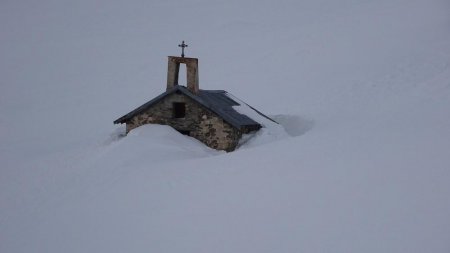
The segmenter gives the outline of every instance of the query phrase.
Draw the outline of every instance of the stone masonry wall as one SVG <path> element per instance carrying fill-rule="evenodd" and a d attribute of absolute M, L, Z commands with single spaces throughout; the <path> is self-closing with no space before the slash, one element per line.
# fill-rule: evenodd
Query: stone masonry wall
<path fill-rule="evenodd" d="M 223 120 L 214 113 L 205 108 L 192 99 L 181 93 L 175 93 L 166 97 L 143 112 L 135 116 L 126 122 L 126 129 L 127 133 L 135 128 L 145 124 L 158 124 L 169 125 L 181 132 L 189 132 L 189 135 L 199 140 L 212 148 L 220 150 L 233 151 L 236 147 L 241 137 L 241 132 Z M 186 109 L 184 118 L 173 118 L 173 103 L 185 103 Z"/>

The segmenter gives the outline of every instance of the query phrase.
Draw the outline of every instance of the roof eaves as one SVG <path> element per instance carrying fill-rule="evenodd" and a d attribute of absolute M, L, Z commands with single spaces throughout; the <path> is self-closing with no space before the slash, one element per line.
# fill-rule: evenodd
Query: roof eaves
<path fill-rule="evenodd" d="M 115 124 L 124 123 L 128 120 L 130 119 L 137 114 L 145 110 L 166 96 L 177 91 L 179 86 L 177 86 L 172 89 L 162 93 L 161 94 L 142 105 L 128 113 L 117 119 L 113 122 Z"/>

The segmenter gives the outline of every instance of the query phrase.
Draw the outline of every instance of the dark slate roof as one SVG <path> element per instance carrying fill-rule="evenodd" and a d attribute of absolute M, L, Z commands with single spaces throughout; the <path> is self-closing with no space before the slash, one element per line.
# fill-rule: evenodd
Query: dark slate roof
<path fill-rule="evenodd" d="M 226 91 L 222 90 L 200 90 L 198 95 L 196 95 L 191 92 L 184 86 L 175 86 L 174 88 L 161 94 L 148 102 L 144 104 L 127 114 L 114 121 L 114 124 L 124 123 L 136 115 L 144 111 L 165 97 L 178 91 L 189 97 L 211 111 L 215 113 L 231 125 L 239 129 L 244 126 L 258 129 L 262 127 L 260 124 L 247 116 L 239 113 L 231 107 L 241 105 L 236 101 L 235 101 L 228 96 Z M 251 108 L 264 117 L 271 120 L 271 119 L 250 106 Z"/>

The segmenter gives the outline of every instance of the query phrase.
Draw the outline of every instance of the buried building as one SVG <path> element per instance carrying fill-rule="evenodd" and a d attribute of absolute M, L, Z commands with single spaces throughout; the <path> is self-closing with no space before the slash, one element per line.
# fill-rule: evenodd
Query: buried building
<path fill-rule="evenodd" d="M 189 58 L 182 56 L 183 57 L 168 56 L 168 62 L 167 85 L 166 91 L 143 105 L 114 121 L 114 124 L 125 123 L 127 133 L 133 129 L 145 124 L 160 124 L 169 125 L 181 133 L 195 138 L 212 148 L 219 150 L 233 151 L 237 146 L 242 135 L 259 130 L 263 126 L 249 116 L 257 114 L 253 118 L 263 117 L 272 120 L 255 109 L 239 100 L 224 90 L 205 90 L 199 89 L 198 66 L 198 58 Z M 178 77 L 180 64 L 185 64 L 187 73 L 187 87 L 178 85 Z"/>

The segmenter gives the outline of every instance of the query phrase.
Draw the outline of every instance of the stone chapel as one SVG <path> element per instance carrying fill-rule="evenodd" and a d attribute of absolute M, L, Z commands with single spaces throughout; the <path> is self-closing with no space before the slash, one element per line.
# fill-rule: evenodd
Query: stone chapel
<path fill-rule="evenodd" d="M 199 71 L 197 58 L 192 58 L 184 57 L 184 46 L 182 57 L 168 56 L 168 66 L 166 91 L 149 101 L 114 121 L 114 124 L 126 124 L 126 132 L 145 124 L 158 124 L 169 125 L 181 133 L 193 137 L 210 147 L 219 150 L 224 150 L 228 152 L 235 150 L 243 134 L 247 134 L 259 130 L 263 126 L 253 118 L 263 117 L 272 121 L 274 121 L 247 104 L 239 100 L 224 90 L 204 90 L 199 88 Z M 187 82 L 186 86 L 179 85 L 178 80 L 180 64 L 186 64 Z M 252 112 L 253 116 L 257 113 L 258 117 L 251 117 L 245 113 L 239 112 L 235 109 L 241 106 Z"/>

